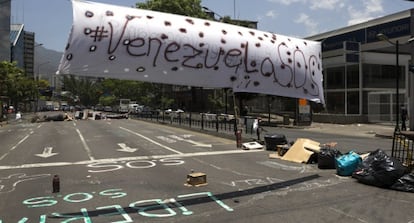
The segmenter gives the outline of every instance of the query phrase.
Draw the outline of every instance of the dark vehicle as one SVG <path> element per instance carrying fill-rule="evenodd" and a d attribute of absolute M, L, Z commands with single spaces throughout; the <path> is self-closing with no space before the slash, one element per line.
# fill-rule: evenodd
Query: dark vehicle
<path fill-rule="evenodd" d="M 105 106 L 103 109 L 103 111 L 108 112 L 112 112 L 113 111 L 111 106 Z"/>
<path fill-rule="evenodd" d="M 70 106 L 68 105 L 61 105 L 61 110 L 64 111 L 70 111 Z"/>

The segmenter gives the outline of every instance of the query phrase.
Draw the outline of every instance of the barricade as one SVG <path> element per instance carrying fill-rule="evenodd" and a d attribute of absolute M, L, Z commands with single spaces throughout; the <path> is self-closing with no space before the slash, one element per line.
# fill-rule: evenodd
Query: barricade
<path fill-rule="evenodd" d="M 391 156 L 397 159 L 402 162 L 403 165 L 407 167 L 410 172 L 414 169 L 414 140 L 414 132 L 399 131 L 395 131 L 394 134 L 393 141 L 393 145 L 392 149 Z"/>

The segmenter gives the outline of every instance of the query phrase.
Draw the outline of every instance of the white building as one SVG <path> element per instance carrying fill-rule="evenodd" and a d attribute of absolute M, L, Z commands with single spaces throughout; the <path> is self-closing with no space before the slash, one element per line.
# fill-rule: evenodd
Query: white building
<path fill-rule="evenodd" d="M 409 113 L 414 119 L 414 73 L 409 71 L 410 65 L 414 63 L 414 43 L 411 43 L 414 32 L 414 8 L 363 23 L 315 35 L 306 39 L 322 41 L 322 51 L 326 110 L 318 114 L 314 114 L 314 121 L 351 122 L 395 122 L 397 118 L 397 79 L 398 81 L 399 105 L 408 105 Z M 380 36 L 389 38 L 386 40 L 380 40 Z M 414 128 L 414 122 L 408 126 Z"/>

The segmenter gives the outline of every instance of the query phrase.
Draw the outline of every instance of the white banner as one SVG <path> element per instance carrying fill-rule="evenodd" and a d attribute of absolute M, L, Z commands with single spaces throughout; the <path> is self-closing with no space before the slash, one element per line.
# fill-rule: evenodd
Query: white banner
<path fill-rule="evenodd" d="M 212 21 L 152 11 L 91 2 L 73 0 L 73 25 L 67 46 L 58 69 L 58 74 L 71 74 L 83 76 L 103 77 L 180 85 L 195 86 L 213 88 L 232 88 L 234 92 L 246 92 L 259 93 L 306 99 L 324 104 L 322 78 L 321 44 L 317 42 L 280 35 Z"/>

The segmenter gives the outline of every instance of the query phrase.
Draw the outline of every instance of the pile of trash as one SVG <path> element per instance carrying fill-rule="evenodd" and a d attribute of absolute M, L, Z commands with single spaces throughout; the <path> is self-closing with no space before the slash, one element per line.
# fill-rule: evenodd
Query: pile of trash
<path fill-rule="evenodd" d="M 409 170 L 402 162 L 397 159 L 387 155 L 384 151 L 380 149 L 364 154 L 360 154 L 354 151 L 350 151 L 343 154 L 336 149 L 336 142 L 323 144 L 309 139 L 301 138 L 289 144 L 281 144 L 276 146 L 277 153 L 273 154 L 269 154 L 269 158 L 279 158 L 283 160 L 301 163 L 317 163 L 318 169 L 336 169 L 336 174 L 340 176 L 349 176 L 354 178 L 361 183 L 378 187 L 407 192 L 414 192 L 414 173 Z"/>
<path fill-rule="evenodd" d="M 71 113 L 61 112 L 47 113 L 43 115 L 42 116 L 38 114 L 32 117 L 31 120 L 32 123 L 37 122 L 62 121 L 73 121 L 74 119 L 79 120 L 92 120 L 113 119 L 127 119 L 129 118 L 128 114 L 114 114 L 116 113 L 107 114 L 100 112 L 88 110 L 83 110 L 85 111 L 77 111 L 73 114 Z"/>
<path fill-rule="evenodd" d="M 128 115 L 127 113 L 123 114 L 118 114 L 112 113 L 108 114 L 97 111 L 83 110 L 85 111 L 76 111 L 74 116 L 76 120 L 77 119 L 81 119 L 86 120 L 86 119 L 91 120 L 113 119 L 128 119 Z"/>
<path fill-rule="evenodd" d="M 32 117 L 31 121 L 32 123 L 37 122 L 41 122 L 58 121 L 72 121 L 73 119 L 74 118 L 67 113 L 52 113 L 54 114 L 50 114 L 44 115 L 41 117 L 37 115 Z"/>

